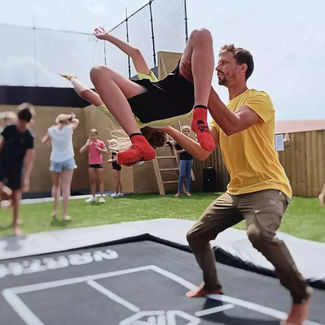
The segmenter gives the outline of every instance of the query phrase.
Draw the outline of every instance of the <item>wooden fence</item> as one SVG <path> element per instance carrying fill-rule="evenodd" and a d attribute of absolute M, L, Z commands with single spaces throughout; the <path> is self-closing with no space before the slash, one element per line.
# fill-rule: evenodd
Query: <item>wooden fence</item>
<path fill-rule="evenodd" d="M 322 188 L 325 181 L 325 130 L 293 133 L 289 134 L 290 140 L 285 142 L 285 150 L 279 152 L 279 159 L 284 168 L 292 186 L 293 195 L 297 196 L 310 197 L 318 196 Z M 225 191 L 229 180 L 229 175 L 223 163 L 219 147 L 211 154 L 209 158 L 204 161 L 195 160 L 194 165 L 194 172 L 196 180 L 193 184 L 192 188 L 199 191 L 203 191 L 203 170 L 207 167 L 214 167 L 216 171 L 217 181 L 217 191 Z"/>

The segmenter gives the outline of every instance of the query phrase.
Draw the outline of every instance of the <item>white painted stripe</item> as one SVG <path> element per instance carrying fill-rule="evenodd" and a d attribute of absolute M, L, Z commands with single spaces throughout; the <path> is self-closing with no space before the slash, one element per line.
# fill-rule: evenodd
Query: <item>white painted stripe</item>
<path fill-rule="evenodd" d="M 86 283 L 89 285 L 93 288 L 109 298 L 114 301 L 122 305 L 130 310 L 134 312 L 139 312 L 140 310 L 141 309 L 132 304 L 115 294 L 111 291 L 104 287 L 94 281 L 91 280 Z"/>
<path fill-rule="evenodd" d="M 280 311 L 267 307 L 250 302 L 224 295 L 216 294 L 212 294 L 207 296 L 208 298 L 234 304 L 263 314 L 279 319 L 286 319 L 287 317 L 287 313 Z M 320 323 L 319 323 L 308 320 L 304 322 L 304 325 L 325 325 Z"/>
<path fill-rule="evenodd" d="M 2 293 L 6 301 L 11 305 L 13 309 L 22 319 L 27 325 L 45 325 L 24 303 L 11 289 L 3 289 Z"/>
<path fill-rule="evenodd" d="M 174 274 L 155 265 L 149 265 L 140 267 L 111 272 L 94 275 L 55 281 L 36 284 L 12 288 L 9 290 L 14 294 L 24 293 L 52 288 L 62 286 L 91 281 L 104 278 L 123 275 L 138 272 L 150 270 L 154 271 L 178 283 L 188 289 L 194 289 L 196 286 L 192 283 Z M 267 307 L 235 298 L 223 295 L 208 295 L 208 298 L 230 303 L 274 317 L 280 319 L 284 319 L 288 316 L 286 313 Z M 325 325 L 323 324 L 311 321 L 305 321 L 303 325 Z M 24 306 L 28 309 L 30 313 L 36 317 L 22 302 L 18 297 L 17 297 Z M 1 292 L 4 296 L 4 292 L 9 289 L 6 289 Z M 42 323 L 35 323 L 35 325 L 42 325 Z M 15 303 L 15 299 L 12 299 L 13 303 Z"/>
<path fill-rule="evenodd" d="M 212 308 L 199 311 L 195 312 L 194 315 L 199 317 L 208 315 L 216 313 L 230 309 L 234 308 L 234 305 L 232 304 L 227 304 L 225 305 L 224 305 Z"/>
<path fill-rule="evenodd" d="M 67 279 L 54 281 L 46 282 L 18 287 L 11 288 L 12 291 L 16 293 L 23 293 L 30 292 L 52 288 L 63 286 L 70 285 L 78 283 L 110 277 L 118 276 L 137 272 L 149 270 L 151 269 L 149 265 L 135 268 L 128 269 L 93 275 Z"/>
<path fill-rule="evenodd" d="M 161 268 L 155 265 L 149 265 L 149 268 L 154 271 L 180 284 L 186 288 L 190 290 L 191 290 L 197 287 L 192 283 L 186 280 L 175 274 Z"/>

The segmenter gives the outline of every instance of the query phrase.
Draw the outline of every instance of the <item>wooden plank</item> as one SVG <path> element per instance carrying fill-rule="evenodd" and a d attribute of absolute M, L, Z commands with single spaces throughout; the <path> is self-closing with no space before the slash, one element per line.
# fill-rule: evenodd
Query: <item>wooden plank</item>
<path fill-rule="evenodd" d="M 179 171 L 179 168 L 175 167 L 176 168 L 160 168 L 159 170 L 160 172 L 167 171 Z"/>
<path fill-rule="evenodd" d="M 177 161 L 177 158 L 175 156 L 171 155 L 167 156 L 158 156 L 155 158 L 162 159 L 176 159 Z"/>
<path fill-rule="evenodd" d="M 154 160 L 153 158 L 153 164 L 156 178 L 159 191 L 160 195 L 165 195 L 165 192 L 162 180 L 161 175 L 159 171 L 159 167 L 157 159 L 157 156 Z"/>
<path fill-rule="evenodd" d="M 318 175 L 319 175 L 318 179 L 317 188 L 318 194 L 320 193 L 322 189 L 325 182 L 325 152 L 324 148 L 325 140 L 325 130 L 323 130 L 317 132 L 317 155 L 318 171 Z"/>

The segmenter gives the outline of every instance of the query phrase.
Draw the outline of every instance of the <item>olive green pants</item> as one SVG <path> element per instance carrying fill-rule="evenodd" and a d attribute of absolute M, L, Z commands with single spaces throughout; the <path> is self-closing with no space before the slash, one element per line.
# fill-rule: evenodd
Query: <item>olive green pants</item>
<path fill-rule="evenodd" d="M 308 298 L 308 285 L 298 270 L 293 259 L 284 242 L 276 237 L 276 231 L 280 225 L 282 217 L 287 207 L 289 200 L 285 194 L 278 190 L 270 189 L 247 194 L 237 195 L 224 194 L 211 203 L 204 213 L 187 234 L 187 239 L 199 265 L 203 272 L 203 278 L 206 289 L 213 290 L 221 287 L 217 274 L 214 254 L 210 246 L 209 241 L 215 239 L 219 233 L 228 228 L 245 219 L 247 235 L 253 246 L 265 256 L 273 265 L 282 285 L 286 287 L 290 292 L 295 303 L 301 302 Z"/>

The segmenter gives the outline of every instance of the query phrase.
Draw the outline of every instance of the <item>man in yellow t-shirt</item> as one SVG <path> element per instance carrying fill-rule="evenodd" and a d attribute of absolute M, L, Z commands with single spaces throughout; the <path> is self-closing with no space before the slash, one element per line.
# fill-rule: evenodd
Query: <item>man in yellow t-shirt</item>
<path fill-rule="evenodd" d="M 299 325 L 307 318 L 310 298 L 312 290 L 299 272 L 284 242 L 276 238 L 276 232 L 280 225 L 282 217 L 286 209 L 292 194 L 289 182 L 274 148 L 274 110 L 272 102 L 267 93 L 253 89 L 248 89 L 246 83 L 254 68 L 253 58 L 249 51 L 229 45 L 224 45 L 220 50 L 218 64 L 216 68 L 219 84 L 227 87 L 229 94 L 229 102 L 225 106 L 212 88 L 208 106 L 213 119 L 210 125 L 210 131 L 216 145 L 220 145 L 223 158 L 230 175 L 230 182 L 225 193 L 214 201 L 208 208 L 187 234 L 187 240 L 203 272 L 204 283 L 197 288 L 188 292 L 187 297 L 200 297 L 212 293 L 222 293 L 222 288 L 217 275 L 214 255 L 208 241 L 215 239 L 218 233 L 245 219 L 248 238 L 254 247 L 262 253 L 273 265 L 281 283 L 290 291 L 293 301 L 292 309 L 286 321 L 282 321 L 283 325 Z M 170 127 L 163 130 L 174 138 L 182 147 L 196 158 L 202 160 L 208 157 L 210 153 L 204 150 L 193 141 Z"/>

